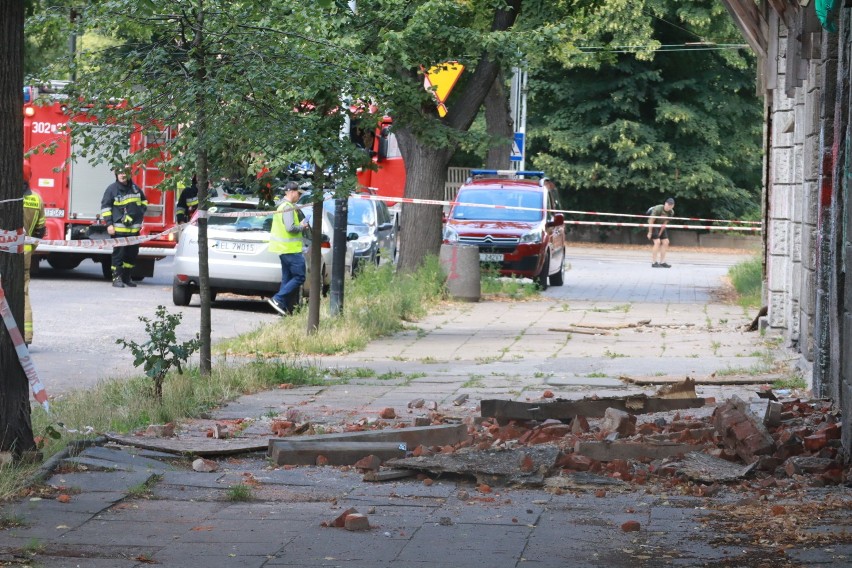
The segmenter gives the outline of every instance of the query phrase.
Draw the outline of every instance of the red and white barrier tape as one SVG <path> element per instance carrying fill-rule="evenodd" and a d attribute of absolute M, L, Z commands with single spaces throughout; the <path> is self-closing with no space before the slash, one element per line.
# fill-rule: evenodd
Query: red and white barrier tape
<path fill-rule="evenodd" d="M 0 314 L 14 345 L 20 363 L 27 377 L 35 400 L 38 401 L 49 413 L 49 405 L 47 393 L 39 378 L 33 362 L 30 356 L 25 342 L 11 312 L 11 310 L 2 286 L 0 286 Z"/>
<path fill-rule="evenodd" d="M 539 212 L 543 209 L 526 207 L 471 203 L 451 201 L 411 198 L 390 197 L 368 194 L 353 194 L 353 197 L 369 200 L 416 204 L 449 206 L 460 205 L 484 208 Z M 687 225 L 677 225 L 667 224 L 668 228 L 700 229 L 713 230 L 761 231 L 763 227 L 734 227 Z M 629 214 L 573 211 L 569 210 L 546 210 L 551 213 L 612 216 L 625 217 L 636 217 L 650 219 L 651 216 Z M 566 220 L 565 224 L 583 224 L 605 226 L 634 227 L 646 227 L 648 223 L 634 223 L 600 222 Z M 653 217 L 666 221 L 674 219 L 683 220 L 722 222 L 727 223 L 752 224 L 763 225 L 758 221 L 742 221 L 679 217 Z"/>

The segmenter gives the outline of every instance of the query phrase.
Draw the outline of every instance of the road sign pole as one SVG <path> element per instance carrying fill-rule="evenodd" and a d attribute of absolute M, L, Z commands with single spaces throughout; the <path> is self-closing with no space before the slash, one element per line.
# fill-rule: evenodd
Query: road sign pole
<path fill-rule="evenodd" d="M 519 67 L 514 67 L 513 72 L 510 94 L 510 109 L 514 125 L 514 129 L 516 133 L 521 133 L 521 139 L 525 139 L 527 106 L 527 71 Z M 522 146 L 520 149 L 521 153 L 519 160 L 514 157 L 511 161 L 511 167 L 515 170 L 525 170 L 525 150 Z"/>

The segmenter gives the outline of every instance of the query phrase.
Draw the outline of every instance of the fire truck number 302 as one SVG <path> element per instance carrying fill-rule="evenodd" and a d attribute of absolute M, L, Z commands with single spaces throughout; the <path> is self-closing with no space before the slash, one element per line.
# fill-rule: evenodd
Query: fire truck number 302
<path fill-rule="evenodd" d="M 49 122 L 32 122 L 32 133 L 56 133 L 57 129 L 56 125 Z"/>

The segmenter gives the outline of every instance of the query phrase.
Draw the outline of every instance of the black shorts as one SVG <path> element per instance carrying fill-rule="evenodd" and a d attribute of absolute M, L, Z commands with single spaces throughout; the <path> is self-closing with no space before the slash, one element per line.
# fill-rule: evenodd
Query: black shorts
<path fill-rule="evenodd" d="M 652 240 L 663 239 L 668 239 L 667 227 L 654 227 L 652 230 Z"/>

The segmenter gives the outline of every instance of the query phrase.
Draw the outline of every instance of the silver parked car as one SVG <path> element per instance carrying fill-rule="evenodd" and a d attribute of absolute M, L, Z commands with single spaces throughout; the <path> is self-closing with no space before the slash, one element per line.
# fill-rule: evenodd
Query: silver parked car
<path fill-rule="evenodd" d="M 281 264 L 277 255 L 268 251 L 273 211 L 265 215 L 234 217 L 218 216 L 217 213 L 258 212 L 259 203 L 255 197 L 213 197 L 208 208 L 208 258 L 211 292 L 214 301 L 217 293 L 231 293 L 240 295 L 270 297 L 278 291 L 281 280 Z M 198 230 L 196 225 L 188 225 L 181 234 L 174 258 L 173 303 L 179 306 L 188 306 L 193 295 L 199 292 Z M 331 249 L 324 246 L 332 239 L 333 218 L 330 213 L 325 215 L 322 224 L 323 239 L 322 271 L 324 292 L 330 284 L 331 276 Z M 309 293 L 310 271 L 310 243 L 306 240 L 304 253 L 306 258 L 308 277 L 303 288 L 304 293 Z M 346 259 L 347 272 L 351 273 L 353 262 L 353 249 L 348 245 Z"/>
<path fill-rule="evenodd" d="M 354 250 L 354 268 L 368 264 L 383 264 L 387 262 L 395 263 L 398 250 L 398 225 L 394 216 L 383 201 L 365 199 L 354 195 L 348 198 L 347 207 L 347 233 L 350 245 Z M 323 205 L 325 210 L 333 214 L 335 210 L 335 201 L 331 193 L 326 193 Z M 299 204 L 310 202 L 310 194 L 305 194 L 300 199 Z"/>

